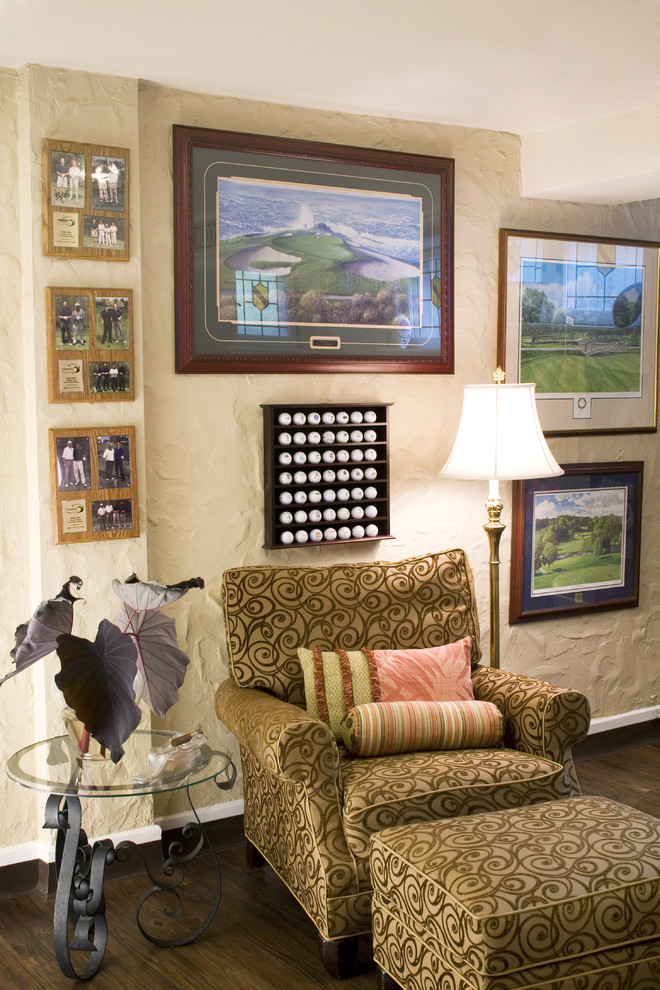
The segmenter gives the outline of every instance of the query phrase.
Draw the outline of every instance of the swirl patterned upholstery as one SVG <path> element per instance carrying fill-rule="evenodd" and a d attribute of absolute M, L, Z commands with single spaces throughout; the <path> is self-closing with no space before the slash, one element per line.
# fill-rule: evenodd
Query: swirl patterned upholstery
<path fill-rule="evenodd" d="M 533 987 L 548 990 L 656 990 L 660 985 L 660 821 L 603 797 L 572 799 L 452 820 L 381 831 L 371 839 L 374 957 L 381 969 L 406 990 L 521 990 Z"/>
<path fill-rule="evenodd" d="M 297 897 L 325 940 L 337 940 L 370 930 L 371 891 L 368 863 L 370 835 L 389 826 L 418 823 L 571 797 L 579 793 L 570 748 L 586 734 L 589 723 L 589 704 L 580 693 L 502 671 L 479 666 L 479 627 L 470 568 L 463 550 L 453 550 L 393 563 L 344 563 L 326 566 L 241 567 L 225 572 L 222 585 L 230 674 L 216 694 L 216 713 L 240 742 L 243 769 L 246 835 Z M 326 725 L 304 711 L 303 677 L 297 647 L 403 649 L 443 645 L 471 635 L 474 697 L 495 703 L 504 713 L 505 740 L 498 748 L 408 753 L 351 760 Z"/>

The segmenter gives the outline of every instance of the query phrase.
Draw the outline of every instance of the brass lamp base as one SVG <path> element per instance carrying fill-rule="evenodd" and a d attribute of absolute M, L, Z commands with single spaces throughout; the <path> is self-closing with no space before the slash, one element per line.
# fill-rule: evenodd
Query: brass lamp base
<path fill-rule="evenodd" d="M 501 521 L 501 513 L 504 506 L 499 494 L 489 496 L 486 502 L 488 521 L 483 527 L 488 536 L 490 550 L 489 569 L 490 599 L 490 666 L 500 670 L 500 620 L 499 597 L 499 548 L 501 536 L 506 527 Z"/>

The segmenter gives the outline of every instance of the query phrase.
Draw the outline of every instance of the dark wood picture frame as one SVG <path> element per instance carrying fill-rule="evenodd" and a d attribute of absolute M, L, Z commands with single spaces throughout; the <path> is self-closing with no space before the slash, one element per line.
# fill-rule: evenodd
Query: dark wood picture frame
<path fill-rule="evenodd" d="M 452 374 L 454 369 L 453 282 L 454 159 L 174 125 L 176 341 L 176 371 L 180 373 L 272 372 L 375 372 Z"/>
<path fill-rule="evenodd" d="M 95 427 L 49 430 L 49 443 L 54 543 L 59 544 L 134 538 L 139 536 L 138 497 L 136 466 L 135 427 Z M 62 456 L 66 446 L 80 449 L 79 466 Z M 104 451 L 111 448 L 115 451 L 119 448 L 122 453 L 121 458 L 103 456 Z"/>
<path fill-rule="evenodd" d="M 135 396 L 135 376 L 134 343 L 135 315 L 132 290 L 123 288 L 57 287 L 50 286 L 46 288 L 49 402 L 83 402 L 132 401 Z M 77 306 L 83 316 L 73 326 Z M 62 316 L 64 303 L 72 315 Z"/>
<path fill-rule="evenodd" d="M 46 256 L 100 259 L 106 261 L 126 261 L 130 258 L 129 149 L 44 138 L 42 152 L 42 250 Z"/>
<path fill-rule="evenodd" d="M 513 523 L 511 556 L 510 623 L 638 606 L 642 514 L 643 461 L 563 465 L 564 476 L 513 482 Z"/>
<path fill-rule="evenodd" d="M 498 364 L 505 370 L 508 382 L 535 382 L 539 420 L 546 436 L 647 432 L 656 432 L 660 314 L 660 243 L 629 239 L 501 229 L 499 253 Z"/>

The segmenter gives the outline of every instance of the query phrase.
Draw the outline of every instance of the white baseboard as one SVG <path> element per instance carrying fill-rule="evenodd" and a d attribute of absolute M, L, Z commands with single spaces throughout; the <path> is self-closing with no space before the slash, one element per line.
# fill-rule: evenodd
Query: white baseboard
<path fill-rule="evenodd" d="M 102 838 L 110 838 L 115 846 L 124 841 L 132 841 L 139 845 L 154 841 L 160 842 L 161 831 L 179 828 L 194 819 L 192 812 L 188 811 L 165 817 L 151 826 L 115 833 L 108 836 L 107 834 L 89 838 L 90 843 Z M 38 860 L 49 864 L 55 862 L 55 847 L 41 840 L 36 840 L 31 842 L 0 848 L 0 868 L 26 862 Z M 198 816 L 203 823 L 242 815 L 244 807 L 242 798 L 197 809 Z"/>
<path fill-rule="evenodd" d="M 606 716 L 592 719 L 588 734 L 591 735 L 602 732 L 620 728 L 631 725 L 643 723 L 660 718 L 660 705 L 647 708 L 634 710 L 610 716 Z"/>

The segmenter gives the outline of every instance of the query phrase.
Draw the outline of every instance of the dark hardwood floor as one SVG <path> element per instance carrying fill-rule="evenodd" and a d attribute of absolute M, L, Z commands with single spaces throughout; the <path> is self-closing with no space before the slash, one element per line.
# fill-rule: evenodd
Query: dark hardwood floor
<path fill-rule="evenodd" d="M 97 990 L 304 990 L 327 990 L 341 986 L 343 990 L 374 990 L 377 981 L 367 938 L 362 940 L 356 976 L 339 983 L 328 977 L 317 955 L 315 930 L 300 907 L 268 866 L 250 869 L 245 865 L 243 844 L 218 851 L 223 876 L 223 894 L 219 910 L 209 929 L 196 943 L 176 949 L 158 949 L 142 938 L 133 919 L 136 901 L 148 886 L 142 878 L 106 883 L 106 913 L 109 929 L 108 945 L 103 966 L 92 982 Z M 4 990 L 56 990 L 77 984 L 61 975 L 55 961 L 52 940 L 53 900 L 35 895 L 0 901 L 0 984 Z M 584 794 L 603 794 L 660 818 L 660 741 L 579 762 L 578 773 Z M 208 876 L 211 864 L 209 857 L 198 859 L 185 884 L 183 893 L 190 893 L 202 916 L 207 906 L 201 894 L 209 889 Z M 161 927 L 167 938 L 166 923 Z"/>

